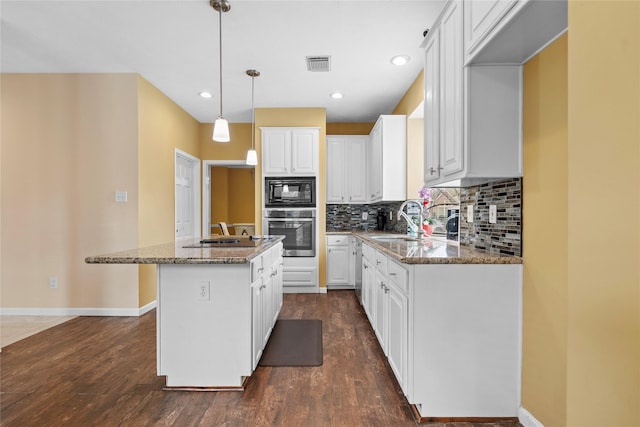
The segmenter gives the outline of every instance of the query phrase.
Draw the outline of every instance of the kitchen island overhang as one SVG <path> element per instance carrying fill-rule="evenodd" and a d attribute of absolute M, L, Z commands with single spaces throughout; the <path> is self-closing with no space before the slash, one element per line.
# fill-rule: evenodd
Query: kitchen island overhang
<path fill-rule="evenodd" d="M 223 247 L 200 244 L 200 238 L 85 258 L 85 262 L 93 264 L 157 264 L 157 307 L 156 312 L 157 374 L 166 377 L 166 388 L 188 390 L 242 390 L 245 381 L 256 367 L 282 305 L 282 236 L 270 236 L 252 247 Z"/>

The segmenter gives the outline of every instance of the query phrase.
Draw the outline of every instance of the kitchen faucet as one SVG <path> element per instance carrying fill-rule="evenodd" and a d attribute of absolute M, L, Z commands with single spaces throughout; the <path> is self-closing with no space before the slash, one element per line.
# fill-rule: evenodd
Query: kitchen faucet
<path fill-rule="evenodd" d="M 423 206 L 419 201 L 415 200 L 405 200 L 400 206 L 397 214 L 398 218 L 404 218 L 412 232 L 416 234 L 418 238 L 424 237 L 425 233 L 424 229 L 422 228 L 422 224 L 424 212 Z M 419 224 L 421 225 L 416 225 L 411 219 L 404 211 L 404 208 L 410 203 L 416 204 L 419 208 L 420 212 L 419 217 Z"/>

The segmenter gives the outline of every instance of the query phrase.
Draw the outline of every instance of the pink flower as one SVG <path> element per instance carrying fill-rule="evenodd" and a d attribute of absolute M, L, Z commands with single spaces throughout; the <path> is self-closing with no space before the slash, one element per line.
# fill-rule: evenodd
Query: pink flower
<path fill-rule="evenodd" d="M 419 190 L 419 197 L 423 199 L 428 202 L 430 201 L 431 195 L 431 188 L 428 188 L 424 186 Z"/>

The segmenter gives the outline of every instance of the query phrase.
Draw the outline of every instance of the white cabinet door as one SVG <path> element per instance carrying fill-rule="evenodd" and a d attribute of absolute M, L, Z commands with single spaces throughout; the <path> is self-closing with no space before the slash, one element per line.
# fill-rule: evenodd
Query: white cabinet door
<path fill-rule="evenodd" d="M 440 25 L 440 38 L 441 42 L 440 57 L 440 73 L 439 77 L 441 90 L 440 115 L 441 130 L 440 135 L 441 142 L 440 149 L 440 165 L 443 169 L 444 175 L 451 175 L 462 170 L 464 166 L 463 161 L 463 79 L 463 50 L 462 27 L 462 4 L 460 0 L 454 0 L 448 4 L 448 8 L 442 17 Z"/>
<path fill-rule="evenodd" d="M 367 258 L 363 258 L 362 285 L 362 290 L 363 306 L 371 324 L 373 325 L 373 309 L 375 302 L 374 292 L 375 280 L 375 271 L 371 263 Z"/>
<path fill-rule="evenodd" d="M 359 136 L 351 139 L 347 149 L 347 155 L 348 163 L 346 163 L 348 188 L 348 202 L 367 202 L 367 175 L 366 170 L 367 148 L 367 142 L 368 138 L 364 136 Z"/>
<path fill-rule="evenodd" d="M 369 168 L 369 178 L 368 176 L 369 185 L 370 201 L 376 201 L 382 199 L 382 123 L 379 121 L 374 127 L 371 133 L 371 144 Z"/>
<path fill-rule="evenodd" d="M 408 316 L 409 306 L 408 297 L 401 292 L 391 281 L 387 289 L 387 325 L 388 329 L 387 338 L 387 355 L 389 363 L 401 387 L 406 395 L 407 386 L 406 382 L 407 374 L 408 352 Z"/>
<path fill-rule="evenodd" d="M 315 128 L 261 128 L 262 134 L 263 168 L 263 176 L 317 175 L 318 171 L 319 141 L 319 130 Z"/>
<path fill-rule="evenodd" d="M 251 297 L 252 307 L 252 366 L 254 371 L 262 355 L 264 338 L 263 333 L 264 316 L 263 311 L 263 296 L 262 277 L 261 277 L 251 285 L 252 299 Z"/>
<path fill-rule="evenodd" d="M 465 44 L 465 52 L 467 57 L 473 56 L 478 46 L 492 29 L 500 20 L 517 2 L 517 0 L 464 0 L 464 22 Z"/>
<path fill-rule="evenodd" d="M 287 175 L 290 171 L 290 157 L 291 131 L 284 129 L 262 129 L 262 136 L 263 166 L 263 173 L 265 176 L 270 175 Z"/>
<path fill-rule="evenodd" d="M 274 249 L 275 253 L 275 260 L 274 268 L 276 273 L 273 282 L 273 289 L 274 297 L 273 301 L 274 307 L 274 314 L 273 323 L 275 324 L 276 321 L 283 304 L 283 267 L 282 248 L 281 244 Z"/>
<path fill-rule="evenodd" d="M 426 47 L 425 58 L 424 83 L 425 87 L 424 120 L 424 179 L 426 183 L 436 180 L 440 177 L 440 126 L 439 119 L 440 97 L 439 72 L 440 70 L 440 45 L 439 28 L 435 28 L 430 35 L 430 39 Z"/>
<path fill-rule="evenodd" d="M 316 175 L 318 171 L 317 167 L 318 163 L 318 129 L 293 129 L 291 139 L 291 170 L 293 175 Z"/>
<path fill-rule="evenodd" d="M 347 144 L 345 138 L 332 136 L 327 136 L 327 170 L 326 185 L 327 203 L 341 203 L 345 201 L 346 185 L 346 168 Z M 351 174 L 350 170 L 348 173 Z"/>
<path fill-rule="evenodd" d="M 386 342 L 387 332 L 388 300 L 386 295 L 387 289 L 387 279 L 380 271 L 376 270 L 374 291 L 375 295 L 375 307 L 373 316 L 374 330 L 386 356 L 388 351 Z"/>
<path fill-rule="evenodd" d="M 363 203 L 367 201 L 367 151 L 368 136 L 360 135 L 327 136 L 327 203 Z"/>
<path fill-rule="evenodd" d="M 351 258 L 349 254 L 349 246 L 327 246 L 327 285 L 349 285 L 349 261 Z"/>

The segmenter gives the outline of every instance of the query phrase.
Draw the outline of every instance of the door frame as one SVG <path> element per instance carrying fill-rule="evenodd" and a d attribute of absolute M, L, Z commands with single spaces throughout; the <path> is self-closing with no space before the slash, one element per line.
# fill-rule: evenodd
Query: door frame
<path fill-rule="evenodd" d="M 205 237 L 211 235 L 211 167 L 227 167 L 255 169 L 254 166 L 247 165 L 245 160 L 202 160 L 202 211 L 202 236 Z"/>
<path fill-rule="evenodd" d="M 177 148 L 175 148 L 174 163 L 174 223 L 173 230 L 176 229 L 176 225 L 178 201 L 175 195 L 176 180 L 175 179 L 177 164 L 179 158 L 186 160 L 193 165 L 193 184 L 192 189 L 193 211 L 193 225 L 194 223 L 192 238 L 200 238 L 199 230 L 201 229 L 200 200 L 201 200 L 200 193 L 201 186 L 200 181 L 200 159 L 192 155 Z M 176 235 L 174 230 L 174 239 Z"/>

